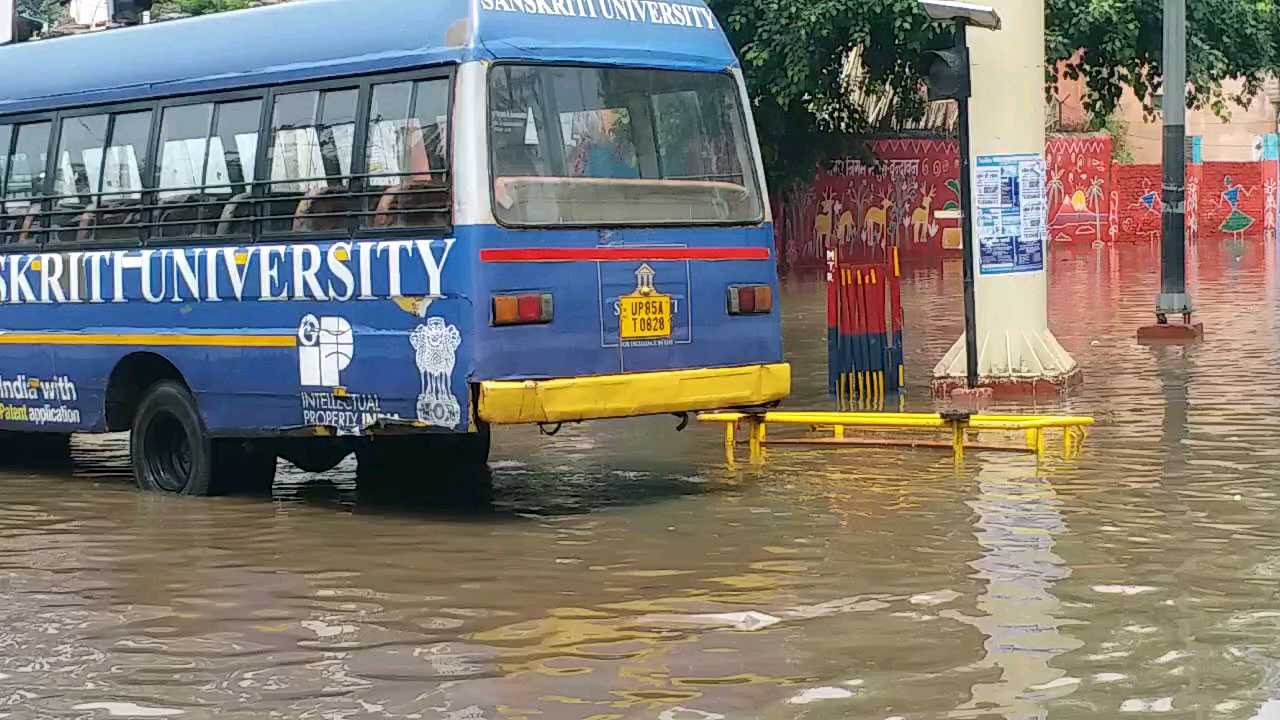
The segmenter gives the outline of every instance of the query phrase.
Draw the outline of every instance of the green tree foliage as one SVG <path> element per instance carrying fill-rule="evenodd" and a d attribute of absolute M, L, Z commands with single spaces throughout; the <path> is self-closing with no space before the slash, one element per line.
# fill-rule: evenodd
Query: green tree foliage
<path fill-rule="evenodd" d="M 1133 164 L 1136 160 L 1128 141 L 1128 123 L 1115 114 L 1105 116 L 1095 115 L 1090 117 L 1088 125 L 1086 129 L 1090 132 L 1103 132 L 1110 136 L 1112 141 L 1112 161 L 1121 164 Z"/>
<path fill-rule="evenodd" d="M 58 0 L 18 0 L 17 5 L 18 14 L 50 25 L 56 24 L 66 13 L 64 4 Z"/>
<path fill-rule="evenodd" d="M 819 157 L 860 152 L 856 137 L 885 130 L 921 112 L 917 62 L 921 50 L 940 39 L 938 27 L 929 24 L 912 0 L 709 0 L 741 58 L 756 116 L 769 174 L 775 185 L 807 177 Z M 1162 0 L 1046 0 L 1046 79 L 1062 60 L 1072 78 L 1084 75 L 1089 91 L 1085 106 L 1095 117 L 1110 117 L 1127 85 L 1132 86 L 1152 114 L 1156 111 L 1154 91 L 1160 88 Z M 1197 107 L 1208 107 L 1225 116 L 1231 102 L 1246 102 L 1260 90 L 1263 77 L 1280 63 L 1280 13 L 1274 0 L 1188 0 L 1189 99 Z M 852 86 L 842 62 L 860 47 L 866 72 Z M 1221 86 L 1226 78 L 1243 79 L 1243 93 L 1228 96 Z M 865 97 L 895 97 L 886 112 Z"/>
<path fill-rule="evenodd" d="M 153 7 L 153 14 L 159 16 L 173 14 L 197 15 L 248 8 L 252 5 L 252 0 L 157 0 Z M 55 25 L 66 17 L 66 0 L 18 0 L 17 5 L 19 14 L 45 23 L 51 26 Z"/>
<path fill-rule="evenodd" d="M 939 32 L 918 9 L 918 0 L 710 0 L 710 4 L 739 54 L 751 96 L 767 170 L 774 185 L 811 175 L 816 162 L 826 155 L 860 152 L 858 138 L 919 114 L 923 109 L 916 64 L 921 50 Z M 859 48 L 861 71 L 851 73 L 847 60 Z M 869 112 L 867 98 L 880 98 L 879 109 Z"/>
<path fill-rule="evenodd" d="M 1097 117 L 1109 116 L 1121 98 L 1125 85 L 1131 86 L 1150 112 L 1155 113 L 1154 93 L 1162 86 L 1162 0 L 1047 0 L 1046 14 L 1048 62 L 1067 61 L 1067 73 L 1074 79 L 1084 75 L 1089 90 L 1088 107 Z M 1189 101 L 1196 108 L 1210 108 L 1220 115 L 1228 115 L 1230 102 L 1246 103 L 1260 90 L 1264 74 L 1275 70 L 1280 40 L 1280 11 L 1272 0 L 1188 0 L 1187 9 Z M 1229 77 L 1243 80 L 1243 92 L 1232 95 L 1224 93 L 1221 82 Z"/>
<path fill-rule="evenodd" d="M 153 6 L 153 13 L 157 15 L 176 14 L 198 15 L 233 10 L 245 9 L 252 5 L 251 0 L 160 0 Z"/>

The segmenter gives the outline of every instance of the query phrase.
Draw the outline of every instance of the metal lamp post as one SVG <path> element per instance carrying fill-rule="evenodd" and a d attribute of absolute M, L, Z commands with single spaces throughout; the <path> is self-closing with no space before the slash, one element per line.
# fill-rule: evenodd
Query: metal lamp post
<path fill-rule="evenodd" d="M 1138 340 L 1143 343 L 1173 342 L 1180 343 L 1195 342 L 1203 336 L 1203 325 L 1192 324 L 1193 304 L 1186 286 L 1186 178 L 1186 0 L 1164 0 L 1163 41 L 1164 98 L 1162 107 L 1163 123 L 1163 157 L 1161 259 L 1161 285 L 1155 308 L 1156 324 L 1138 329 Z M 1170 325 L 1169 316 L 1182 316 L 1182 325 Z"/>
<path fill-rule="evenodd" d="M 921 4 L 932 19 L 952 22 L 954 26 L 954 42 L 952 48 L 925 53 L 929 101 L 952 99 L 957 102 L 960 164 L 961 233 L 963 248 L 963 294 L 966 344 L 966 380 L 968 388 L 977 388 L 979 380 L 979 362 L 976 327 L 975 272 L 976 263 L 972 225 L 972 191 L 969 104 L 971 94 L 970 63 L 967 42 L 967 27 L 971 24 L 990 30 L 998 30 L 1001 26 L 1000 17 L 993 8 L 966 3 L 935 0 L 921 0 Z"/>

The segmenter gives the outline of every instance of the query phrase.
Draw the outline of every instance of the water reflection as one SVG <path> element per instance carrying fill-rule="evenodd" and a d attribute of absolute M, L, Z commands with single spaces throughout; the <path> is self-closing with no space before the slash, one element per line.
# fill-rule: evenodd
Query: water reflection
<path fill-rule="evenodd" d="M 1059 509 L 1060 504 L 1049 477 L 1025 476 L 1026 470 L 1005 464 L 986 464 L 978 475 L 978 496 L 969 503 L 976 515 L 977 539 L 984 552 L 972 565 L 986 585 L 978 600 L 978 610 L 986 614 L 972 618 L 953 616 L 959 621 L 971 623 L 983 632 L 985 655 L 977 667 L 997 669 L 999 675 L 991 682 L 974 683 L 971 700 L 951 715 L 955 717 L 977 717 L 995 712 L 1011 720 L 1042 718 L 1046 715 L 1044 700 L 1066 696 L 1075 691 L 1081 680 L 1051 666 L 1057 656 L 1080 647 L 1081 643 L 1060 632 L 1063 624 L 1058 618 L 1059 602 L 1053 593 L 1053 585 L 1071 574 L 1063 559 L 1053 552 L 1056 538 L 1068 530 Z"/>

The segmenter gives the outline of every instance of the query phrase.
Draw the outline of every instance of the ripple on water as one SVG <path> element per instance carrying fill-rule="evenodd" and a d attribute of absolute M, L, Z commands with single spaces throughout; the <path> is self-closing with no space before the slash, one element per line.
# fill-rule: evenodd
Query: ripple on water
<path fill-rule="evenodd" d="M 183 710 L 171 708 L 149 707 L 130 702 L 96 702 L 92 703 L 82 703 L 72 707 L 76 710 L 105 711 L 110 717 L 143 718 L 168 717 L 176 717 L 184 714 Z"/>

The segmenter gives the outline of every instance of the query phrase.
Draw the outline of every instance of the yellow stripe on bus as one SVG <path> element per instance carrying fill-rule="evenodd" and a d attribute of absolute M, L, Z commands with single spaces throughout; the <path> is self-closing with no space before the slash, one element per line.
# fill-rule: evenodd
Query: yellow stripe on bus
<path fill-rule="evenodd" d="M 291 348 L 296 346 L 296 337 L 291 335 L 197 335 L 161 334 L 74 334 L 36 333 L 0 333 L 0 345 L 64 345 L 137 346 L 234 347 Z"/>

